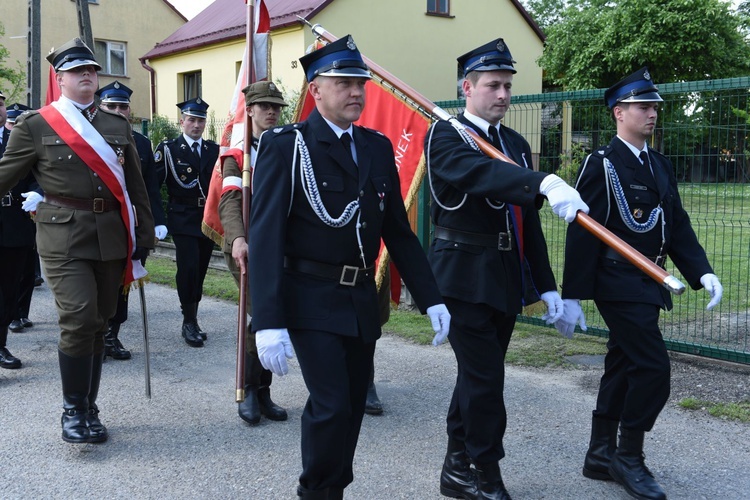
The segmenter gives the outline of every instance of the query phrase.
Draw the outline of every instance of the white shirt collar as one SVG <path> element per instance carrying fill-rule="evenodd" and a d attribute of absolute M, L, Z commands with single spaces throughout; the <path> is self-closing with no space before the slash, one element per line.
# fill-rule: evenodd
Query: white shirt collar
<path fill-rule="evenodd" d="M 640 149 L 630 143 L 618 135 L 616 137 L 622 141 L 640 161 L 640 152 L 644 152 L 648 153 L 647 145 L 644 141 L 644 146 Z"/>
<path fill-rule="evenodd" d="M 94 101 L 92 101 L 87 104 L 82 104 L 78 102 L 72 100 L 61 94 L 58 100 L 66 100 L 72 103 L 73 103 L 74 106 L 80 110 L 87 109 L 93 105 Z"/>
<path fill-rule="evenodd" d="M 475 115 L 465 110 L 463 115 L 478 128 L 488 137 L 491 137 L 489 133 L 489 129 L 493 126 L 487 121 L 482 118 Z M 499 123 L 494 126 L 499 133 Z"/>
<path fill-rule="evenodd" d="M 198 147 L 200 150 L 201 144 L 201 139 L 195 140 L 188 136 L 187 134 L 183 133 L 183 137 L 184 139 L 187 143 L 190 148 L 192 148 L 192 144 L 194 143 L 198 143 Z"/>
<path fill-rule="evenodd" d="M 343 129 L 324 117 L 323 117 L 326 122 L 331 128 L 337 136 L 339 140 L 344 133 L 348 133 L 353 140 L 353 126 L 351 123 L 347 129 Z"/>

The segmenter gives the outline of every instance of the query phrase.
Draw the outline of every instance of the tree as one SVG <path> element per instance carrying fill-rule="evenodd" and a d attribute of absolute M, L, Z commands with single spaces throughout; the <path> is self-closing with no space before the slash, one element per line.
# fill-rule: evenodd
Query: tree
<path fill-rule="evenodd" d="M 745 75 L 750 71 L 750 47 L 743 34 L 747 18 L 722 0 L 623 0 L 617 3 L 607 0 L 573 0 L 558 13 L 550 16 L 560 20 L 546 27 L 547 36 L 544 53 L 538 62 L 544 68 L 548 82 L 568 90 L 607 87 L 642 66 L 648 66 L 655 82 L 662 83 L 724 78 Z M 557 0 L 532 0 L 528 3 L 559 4 Z"/>
<path fill-rule="evenodd" d="M 8 68 L 7 62 L 10 52 L 4 46 L 0 44 L 0 90 L 6 97 L 6 102 L 10 103 L 18 101 L 24 94 L 26 87 L 26 74 L 20 62 L 17 63 L 17 69 Z M 0 39 L 5 35 L 4 25 L 0 22 Z"/>

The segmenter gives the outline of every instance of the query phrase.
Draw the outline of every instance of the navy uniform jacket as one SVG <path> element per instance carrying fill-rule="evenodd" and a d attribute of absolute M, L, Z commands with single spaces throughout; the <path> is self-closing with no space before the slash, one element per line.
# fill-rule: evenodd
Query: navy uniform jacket
<path fill-rule="evenodd" d="M 141 164 L 141 170 L 148 195 L 151 209 L 155 225 L 166 225 L 166 216 L 165 216 L 160 193 L 160 184 L 157 177 L 156 168 L 154 160 L 154 156 L 150 140 L 146 136 L 134 131 L 133 134 L 138 154 Z"/>
<path fill-rule="evenodd" d="M 359 330 L 365 343 L 375 341 L 381 334 L 375 281 L 369 280 L 352 287 L 285 270 L 283 257 L 300 258 L 334 265 L 363 267 L 355 232 L 356 218 L 342 228 L 333 228 L 323 223 L 313 211 L 300 185 L 298 160 L 294 175 L 294 185 L 292 189 L 292 162 L 297 153 L 294 144 L 297 129 L 301 132 L 309 150 L 315 177 L 323 203 L 332 217 L 338 217 L 346 205 L 359 197 L 361 205 L 361 234 L 366 264 L 372 266 L 377 256 L 382 238 L 406 284 L 422 311 L 431 306 L 443 302 L 418 239 L 411 230 L 405 211 L 391 143 L 383 134 L 355 126 L 353 137 L 358 157 L 358 166 L 353 163 L 351 156 L 318 111 L 314 110 L 305 122 L 269 130 L 261 137 L 253 181 L 253 198 L 249 230 L 249 276 L 253 307 L 253 330 L 283 328 L 317 330 L 348 336 L 357 336 Z M 382 193 L 383 211 L 379 210 Z"/>
<path fill-rule="evenodd" d="M 158 145 L 154 157 L 159 184 L 166 182 L 169 199 L 167 207 L 169 232 L 174 235 L 184 235 L 198 237 L 205 237 L 201 230 L 204 208 L 198 201 L 201 197 L 204 203 L 209 191 L 212 171 L 219 154 L 219 146 L 214 142 L 202 139 L 200 163 L 195 156 L 181 133 L 178 138 L 164 141 Z M 169 148 L 173 162 L 174 171 L 173 173 L 167 162 L 164 149 Z M 177 181 L 187 185 L 197 178 L 199 183 L 190 189 L 183 188 Z"/>
<path fill-rule="evenodd" d="M 22 209 L 22 204 L 25 199 L 20 194 L 31 191 L 36 191 L 42 194 L 38 184 L 35 180 L 33 174 L 29 173 L 6 195 L 2 197 L 2 206 L 0 206 L 0 247 L 33 247 L 35 242 L 35 225 L 29 214 Z M 11 131 L 3 126 L 2 130 L 3 140 L 0 149 L 0 158 L 2 158 Z"/>
<path fill-rule="evenodd" d="M 495 210 L 488 205 L 485 198 L 522 206 L 524 251 L 538 293 L 556 290 L 556 284 L 549 263 L 547 248 L 537 210 L 544 199 L 538 194 L 540 183 L 547 174 L 509 164 L 490 157 L 466 144 L 447 121 L 435 122 L 431 143 L 429 132 L 425 140 L 425 148 L 429 147 L 431 177 L 434 191 L 440 203 L 449 208 L 460 204 L 465 193 L 469 195 L 462 207 L 456 210 L 444 210 L 433 199 L 431 207 L 431 217 L 434 225 L 473 233 L 496 234 L 506 230 L 505 209 Z M 490 248 L 434 239 L 429 254 L 430 262 L 443 295 L 466 302 L 487 304 L 507 315 L 515 315 L 521 312 L 523 295 L 522 274 L 517 239 L 513 234 L 513 251 L 500 251 Z M 504 125 L 500 132 L 512 159 L 521 166 L 531 166 L 531 154 L 529 145 L 521 135 Z M 458 120 L 475 130 L 485 141 L 489 138 L 461 114 Z"/>
<path fill-rule="evenodd" d="M 631 212 L 642 216 L 635 221 L 644 223 L 652 210 L 661 202 L 666 222 L 664 231 L 666 243 L 662 254 L 667 254 L 694 290 L 701 289 L 700 276 L 713 271 L 690 223 L 689 217 L 682 206 L 671 161 L 650 147 L 649 154 L 654 176 L 620 139 L 615 137 L 608 146 L 595 151 L 583 162 L 576 187 L 585 203 L 590 207 L 589 215 L 648 258 L 656 257 L 662 244 L 661 219 L 652 230 L 645 233 L 632 232 L 623 222 L 611 190 L 607 190 L 603 160 L 607 157 L 614 166 Z M 569 224 L 567 235 L 562 297 L 567 298 L 650 303 L 669 310 L 672 306 L 671 296 L 667 290 L 634 266 L 619 259 L 604 258 L 603 252 L 608 248 L 579 224 Z"/>

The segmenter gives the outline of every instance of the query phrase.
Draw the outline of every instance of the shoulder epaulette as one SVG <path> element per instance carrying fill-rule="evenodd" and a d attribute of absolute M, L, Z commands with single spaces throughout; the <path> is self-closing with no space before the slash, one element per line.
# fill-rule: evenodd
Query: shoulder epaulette
<path fill-rule="evenodd" d="M 293 124 L 282 125 L 284 126 L 275 127 L 271 129 L 267 129 L 274 134 L 281 134 L 300 129 L 303 125 L 300 123 L 291 123 Z"/>
<path fill-rule="evenodd" d="M 369 128 L 362 126 L 358 126 L 359 129 L 363 131 L 370 132 L 370 133 L 383 137 L 387 137 L 381 131 L 374 129 Z"/>

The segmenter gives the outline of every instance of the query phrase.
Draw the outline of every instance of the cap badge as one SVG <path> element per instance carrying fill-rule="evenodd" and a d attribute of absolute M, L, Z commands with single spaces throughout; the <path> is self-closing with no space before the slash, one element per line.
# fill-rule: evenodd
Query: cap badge
<path fill-rule="evenodd" d="M 275 91 L 276 89 L 275 85 L 273 84 L 275 83 L 270 82 L 269 84 L 269 88 L 271 91 Z"/>
<path fill-rule="evenodd" d="M 197 98 L 196 101 L 197 104 L 201 104 L 202 102 L 201 98 Z"/>
<path fill-rule="evenodd" d="M 505 52 L 506 50 L 506 46 L 503 40 L 499 40 L 496 47 L 499 52 Z"/>
<path fill-rule="evenodd" d="M 120 86 L 119 82 L 115 82 L 113 86 L 114 86 L 115 89 L 119 89 L 120 87 Z"/>
<path fill-rule="evenodd" d="M 647 69 L 646 71 L 645 69 L 643 76 L 645 80 L 650 80 L 651 78 L 650 74 Z"/>
<path fill-rule="evenodd" d="M 347 43 L 346 44 L 348 49 L 353 51 L 357 49 L 357 48 L 353 39 L 350 34 L 347 39 Z"/>

